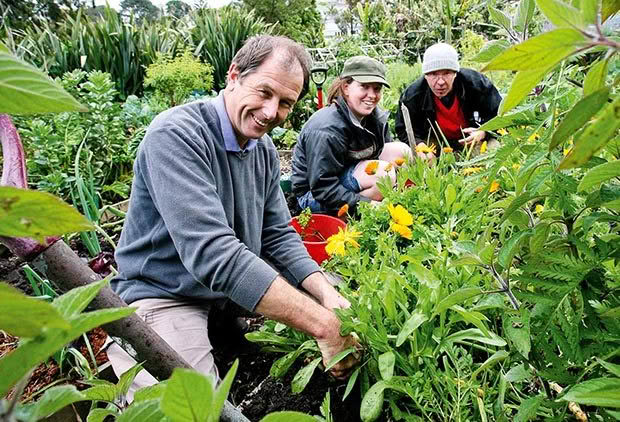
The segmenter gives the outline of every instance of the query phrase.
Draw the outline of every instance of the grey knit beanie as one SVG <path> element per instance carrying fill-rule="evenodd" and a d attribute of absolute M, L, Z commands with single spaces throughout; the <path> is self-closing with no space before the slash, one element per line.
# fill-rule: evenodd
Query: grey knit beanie
<path fill-rule="evenodd" d="M 428 48 L 425 52 L 423 58 L 422 70 L 424 74 L 439 70 L 452 70 L 456 72 L 460 70 L 458 55 L 457 51 L 450 45 L 445 43 L 436 43 Z"/>

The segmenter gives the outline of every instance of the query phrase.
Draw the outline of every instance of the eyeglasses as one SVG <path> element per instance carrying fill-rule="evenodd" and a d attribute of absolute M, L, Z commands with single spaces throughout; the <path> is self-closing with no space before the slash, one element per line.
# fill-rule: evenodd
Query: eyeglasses
<path fill-rule="evenodd" d="M 445 81 L 449 81 L 455 77 L 456 76 L 456 72 L 448 72 L 444 73 L 429 73 L 425 75 L 425 78 L 430 81 L 435 82 L 439 80 L 440 78 L 444 80 Z"/>

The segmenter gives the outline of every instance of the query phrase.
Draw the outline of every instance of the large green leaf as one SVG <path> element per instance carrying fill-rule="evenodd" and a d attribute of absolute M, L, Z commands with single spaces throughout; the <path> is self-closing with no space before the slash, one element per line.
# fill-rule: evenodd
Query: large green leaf
<path fill-rule="evenodd" d="M 617 377 L 620 377 L 620 365 L 611 363 L 603 360 L 601 359 L 597 359 L 598 363 L 600 364 L 614 375 Z"/>
<path fill-rule="evenodd" d="M 209 417 L 208 422 L 218 422 L 228 395 L 230 389 L 239 365 L 239 361 L 240 360 L 236 359 L 225 377 L 216 389 L 215 394 L 213 398 L 213 402 L 211 406 L 211 413 Z"/>
<path fill-rule="evenodd" d="M 379 371 L 381 375 L 382 379 L 386 381 L 392 378 L 394 372 L 395 360 L 395 355 L 393 351 L 389 351 L 382 354 L 378 356 L 378 363 Z"/>
<path fill-rule="evenodd" d="M 73 208 L 58 198 L 48 193 L 4 186 L 0 190 L 0 235 L 8 237 L 29 237 L 41 240 L 46 236 L 52 236 L 93 229 L 92 224 L 83 216 Z"/>
<path fill-rule="evenodd" d="M 532 20 L 535 10 L 535 4 L 534 0 L 521 0 L 515 17 L 514 28 L 520 31 L 524 31 Z"/>
<path fill-rule="evenodd" d="M 510 47 L 510 43 L 505 40 L 493 40 L 484 44 L 484 45 L 478 54 L 472 58 L 473 61 L 478 62 L 485 63 L 490 61 L 505 50 Z"/>
<path fill-rule="evenodd" d="M 382 381 L 378 381 L 367 391 L 362 400 L 360 407 L 360 419 L 364 422 L 372 422 L 378 419 L 382 412 L 384 399 L 384 392 L 388 385 Z"/>
<path fill-rule="evenodd" d="M 52 304 L 60 313 L 64 318 L 71 318 L 81 313 L 95 297 L 103 287 L 107 285 L 109 281 L 108 279 L 102 279 L 84 286 L 77 287 L 54 299 Z"/>
<path fill-rule="evenodd" d="M 500 10 L 494 7 L 490 6 L 488 8 L 489 14 L 494 21 L 508 31 L 511 30 L 512 26 L 510 17 Z"/>
<path fill-rule="evenodd" d="M 581 181 L 578 187 L 578 191 L 584 191 L 596 186 L 597 187 L 602 183 L 615 177 L 620 176 L 620 160 L 616 160 L 594 167 L 588 171 Z"/>
<path fill-rule="evenodd" d="M 549 150 L 553 149 L 557 146 L 562 144 L 572 136 L 579 129 L 606 104 L 609 94 L 609 88 L 603 88 L 583 98 L 578 102 L 574 106 L 566 115 L 555 131 L 549 146 Z"/>
<path fill-rule="evenodd" d="M 506 345 L 506 343 L 502 338 L 491 332 L 489 332 L 489 336 L 484 335 L 481 330 L 475 328 L 470 329 L 462 330 L 456 333 L 452 334 L 445 338 L 445 341 L 452 342 L 475 341 L 481 343 L 496 346 L 502 347 Z"/>
<path fill-rule="evenodd" d="M 503 116 L 497 116 L 493 118 L 485 123 L 479 128 L 480 130 L 489 131 L 505 128 L 521 123 L 522 124 L 531 121 L 535 117 L 533 112 L 530 110 L 522 111 L 516 112 L 512 114 Z"/>
<path fill-rule="evenodd" d="M 519 382 L 527 380 L 531 378 L 533 374 L 527 367 L 526 369 L 526 364 L 522 363 L 512 368 L 504 376 L 507 382 Z"/>
<path fill-rule="evenodd" d="M 505 335 L 518 352 L 527 359 L 531 350 L 530 325 L 529 311 L 525 311 L 519 316 L 510 316 L 506 314 L 503 319 L 503 326 Z"/>
<path fill-rule="evenodd" d="M 180 368 L 176 368 L 168 382 L 164 395 L 161 401 L 161 408 L 164 413 L 171 421 L 178 422 L 202 422 L 207 421 L 210 416 L 212 411 L 211 407 L 213 402 L 214 390 L 212 378 L 204 375 L 194 370 Z"/>
<path fill-rule="evenodd" d="M 32 66 L 16 58 L 4 51 L 0 51 L 0 113 L 17 114 L 74 111 L 87 111 L 87 108 L 83 106 L 43 73 Z"/>
<path fill-rule="evenodd" d="M 104 309 L 78 315 L 69 320 L 70 330 L 49 329 L 44 333 L 33 339 L 25 340 L 17 349 L 0 359 L 0 373 L 4 376 L 0 378 L 0 396 L 4 396 L 13 385 L 28 373 L 32 369 L 65 345 L 85 332 L 102 325 L 125 317 L 133 313 L 136 309 L 130 308 Z"/>
<path fill-rule="evenodd" d="M 525 422 L 535 420 L 537 411 L 540 406 L 546 397 L 539 395 L 534 397 L 527 399 L 521 402 L 517 415 L 515 415 L 514 422 Z"/>
<path fill-rule="evenodd" d="M 558 167 L 558 169 L 567 169 L 576 167 L 584 164 L 589 161 L 598 150 L 605 146 L 620 127 L 620 96 L 617 96 L 612 103 L 607 105 L 596 120 L 587 127 L 584 130 L 569 154 L 563 160 Z"/>
<path fill-rule="evenodd" d="M 166 422 L 171 420 L 162 412 L 159 400 L 147 400 L 137 403 L 135 403 L 128 407 L 116 420 L 116 422 L 140 422 L 151 421 Z M 185 421 L 190 421 L 193 419 L 188 419 Z"/>
<path fill-rule="evenodd" d="M 572 6 L 557 0 L 536 0 L 537 5 L 541 11 L 553 25 L 560 28 L 565 27 L 580 29 L 584 27 L 584 22 L 583 17 L 580 11 Z"/>
<path fill-rule="evenodd" d="M 486 369 L 497 364 L 497 363 L 506 359 L 509 357 L 509 352 L 502 350 L 496 352 L 491 356 L 479 367 L 472 373 L 471 377 L 474 378 L 481 372 Z"/>
<path fill-rule="evenodd" d="M 399 332 L 397 337 L 396 344 L 397 347 L 401 346 L 410 335 L 423 323 L 428 320 L 428 317 L 419 311 L 414 311 L 405 323 L 402 328 Z"/>
<path fill-rule="evenodd" d="M 26 296 L 18 290 L 4 283 L 0 283 L 0 320 L 0 329 L 18 337 L 34 337 L 40 334 L 45 327 L 61 328 L 68 329 L 69 324 L 58 312 L 53 306 L 46 302 Z"/>
<path fill-rule="evenodd" d="M 298 412 L 292 411 L 283 411 L 281 412 L 275 412 L 268 415 L 261 419 L 260 422 L 316 422 L 317 420 L 313 417 L 309 415 Z"/>
<path fill-rule="evenodd" d="M 291 391 L 296 394 L 297 394 L 303 391 L 310 380 L 316 368 L 321 361 L 321 357 L 315 359 L 296 373 L 291 383 Z"/>
<path fill-rule="evenodd" d="M 586 75 L 584 79 L 583 88 L 583 92 L 584 96 L 589 95 L 602 88 L 605 86 L 605 80 L 607 75 L 608 69 L 609 59 L 601 60 L 594 63 Z"/>
<path fill-rule="evenodd" d="M 446 297 L 439 302 L 433 314 L 438 314 L 445 311 L 452 306 L 456 304 L 460 304 L 466 300 L 481 294 L 482 290 L 477 287 L 465 287 L 451 293 Z"/>
<path fill-rule="evenodd" d="M 510 267 L 513 258 L 519 251 L 521 247 L 523 240 L 528 236 L 532 234 L 531 230 L 525 230 L 512 235 L 508 241 L 504 244 L 498 253 L 498 261 L 501 266 L 505 268 Z"/>
<path fill-rule="evenodd" d="M 415 260 L 411 260 L 408 267 L 421 284 L 425 285 L 432 289 L 438 288 L 441 284 L 440 280 L 436 277 L 434 273 Z"/>
<path fill-rule="evenodd" d="M 612 15 L 616 13 L 620 10 L 620 1 L 616 0 L 602 0 L 601 21 L 604 22 Z"/>
<path fill-rule="evenodd" d="M 27 420 L 36 421 L 50 416 L 66 406 L 79 401 L 87 400 L 87 398 L 72 385 L 65 385 L 53 387 L 46 391 L 42 397 L 36 402 L 25 406 L 22 411 Z"/>
<path fill-rule="evenodd" d="M 519 71 L 516 75 L 507 94 L 503 99 L 500 104 L 499 112 L 500 116 L 511 110 L 519 104 L 545 76 L 552 67 L 556 65 L 553 63 L 547 67 L 543 67 L 527 70 Z"/>
<path fill-rule="evenodd" d="M 609 378 L 605 377 L 590 380 L 580 383 L 572 387 L 565 395 L 561 397 L 561 400 L 596 406 L 605 406 L 609 407 L 620 408 L 620 378 Z"/>
<path fill-rule="evenodd" d="M 546 68 L 550 68 L 577 50 L 585 40 L 584 35 L 573 29 L 563 28 L 544 33 L 512 47 L 502 53 L 485 66 L 484 70 L 513 70 L 528 71 L 533 69 Z"/>
<path fill-rule="evenodd" d="M 96 408 L 91 410 L 88 415 L 86 422 L 105 422 L 107 417 L 112 417 L 115 419 L 107 419 L 110 420 L 114 420 L 121 414 L 117 407 L 112 408 Z"/>
<path fill-rule="evenodd" d="M 597 22 L 598 7 L 601 1 L 597 0 L 595 1 L 580 1 L 580 7 L 581 13 L 583 17 L 584 23 L 589 24 L 596 24 Z"/>

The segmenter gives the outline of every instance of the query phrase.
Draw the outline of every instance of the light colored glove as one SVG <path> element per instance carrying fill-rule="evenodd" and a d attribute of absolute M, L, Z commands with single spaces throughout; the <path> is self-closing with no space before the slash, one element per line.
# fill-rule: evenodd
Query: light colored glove
<path fill-rule="evenodd" d="M 466 128 L 461 131 L 469 136 L 459 140 L 460 143 L 468 145 L 473 143 L 477 143 L 482 141 L 486 137 L 486 132 L 479 130 L 476 128 Z"/>

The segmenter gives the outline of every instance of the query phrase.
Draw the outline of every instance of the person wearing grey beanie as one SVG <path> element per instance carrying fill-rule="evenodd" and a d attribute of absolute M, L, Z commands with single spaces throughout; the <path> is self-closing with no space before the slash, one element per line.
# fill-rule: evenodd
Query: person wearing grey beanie
<path fill-rule="evenodd" d="M 403 104 L 408 109 L 415 142 L 418 146 L 427 146 L 427 144 L 444 145 L 456 151 L 463 150 L 465 145 L 480 143 L 487 136 L 486 132 L 477 129 L 480 125 L 496 116 L 501 100 L 501 96 L 490 80 L 480 73 L 471 69 L 461 68 L 457 51 L 449 44 L 440 42 L 428 47 L 423 56 L 422 70 L 424 75 L 408 87 L 401 95 L 397 112 L 395 128 L 398 138 L 404 142 L 409 142 L 402 109 Z M 423 159 L 434 159 L 434 153 L 418 151 L 418 156 Z"/>

